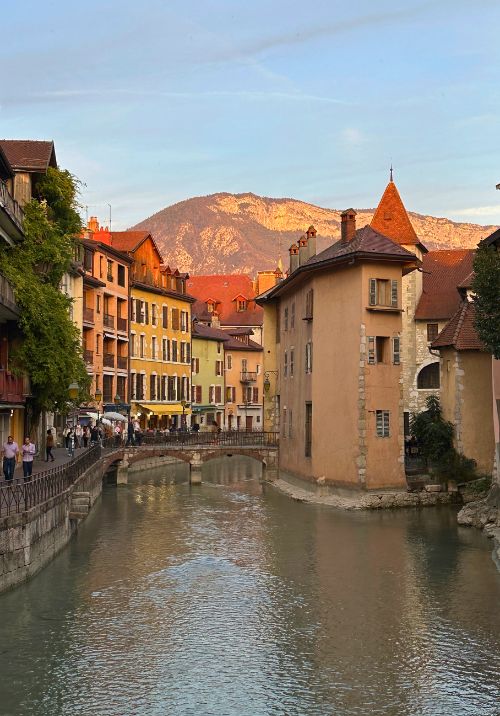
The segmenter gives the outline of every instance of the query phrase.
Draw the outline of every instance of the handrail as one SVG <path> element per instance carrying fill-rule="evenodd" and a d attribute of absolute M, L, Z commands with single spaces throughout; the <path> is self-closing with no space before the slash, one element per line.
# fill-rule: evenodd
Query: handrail
<path fill-rule="evenodd" d="M 23 231 L 24 213 L 17 201 L 13 198 L 8 190 L 7 186 L 3 180 L 0 180 L 0 203 L 20 230 Z"/>

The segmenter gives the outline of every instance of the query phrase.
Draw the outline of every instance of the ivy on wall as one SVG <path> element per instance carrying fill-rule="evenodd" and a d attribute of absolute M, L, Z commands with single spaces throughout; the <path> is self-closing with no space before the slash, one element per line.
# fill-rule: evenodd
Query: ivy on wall
<path fill-rule="evenodd" d="M 474 276 L 472 287 L 474 293 L 475 321 L 475 328 L 480 338 L 488 350 L 493 354 L 495 358 L 500 359 L 500 252 L 493 246 L 480 245 L 475 253 L 474 264 Z"/>
<path fill-rule="evenodd" d="M 90 381 L 82 358 L 81 335 L 70 316 L 71 300 L 60 291 L 61 280 L 73 260 L 78 236 L 81 230 L 81 220 L 77 210 L 77 182 L 69 172 L 49 167 L 47 174 L 36 186 L 36 197 L 24 207 L 24 238 L 14 247 L 5 247 L 0 254 L 0 270 L 12 284 L 20 311 L 19 329 L 20 335 L 11 354 L 11 360 L 14 371 L 28 374 L 31 384 L 33 418 L 37 417 L 42 410 L 65 410 L 69 401 L 68 386 L 75 381 L 79 384 L 82 402 L 87 396 Z"/>

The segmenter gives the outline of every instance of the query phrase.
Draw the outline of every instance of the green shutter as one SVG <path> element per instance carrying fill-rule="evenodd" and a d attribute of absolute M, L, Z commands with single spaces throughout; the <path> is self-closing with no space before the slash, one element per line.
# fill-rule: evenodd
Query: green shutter
<path fill-rule="evenodd" d="M 373 306 L 377 305 L 377 284 L 376 279 L 369 279 L 369 306 Z"/>

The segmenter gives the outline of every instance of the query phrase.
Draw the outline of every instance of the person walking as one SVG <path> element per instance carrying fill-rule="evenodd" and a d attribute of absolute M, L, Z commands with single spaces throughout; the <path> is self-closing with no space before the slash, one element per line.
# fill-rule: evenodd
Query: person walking
<path fill-rule="evenodd" d="M 52 451 L 54 447 L 54 438 L 51 428 L 47 429 L 46 442 L 46 457 L 45 461 L 48 462 L 49 460 L 54 461 L 54 457 Z"/>
<path fill-rule="evenodd" d="M 76 448 L 80 448 L 82 447 L 83 437 L 83 428 L 81 424 L 76 425 L 75 434 L 75 446 Z"/>
<path fill-rule="evenodd" d="M 133 424 L 134 432 L 134 440 L 136 445 L 140 446 L 142 442 L 142 433 L 140 424 L 137 418 L 136 418 Z"/>
<path fill-rule="evenodd" d="M 19 446 L 14 440 L 13 436 L 9 435 L 6 442 L 4 443 L 2 448 L 3 462 L 3 470 L 5 481 L 11 482 L 14 476 L 14 470 L 19 458 Z"/>
<path fill-rule="evenodd" d="M 91 446 L 92 446 L 96 445 L 99 441 L 99 431 L 97 425 L 94 425 L 91 430 L 90 434 L 91 442 Z"/>
<path fill-rule="evenodd" d="M 32 475 L 33 467 L 33 463 L 34 457 L 36 450 L 35 444 L 32 443 L 30 437 L 26 436 L 23 444 L 21 449 L 22 453 L 22 460 L 24 482 L 30 481 Z"/>
<path fill-rule="evenodd" d="M 83 434 L 82 438 L 83 442 L 83 447 L 87 449 L 89 441 L 90 435 L 90 431 L 88 426 L 83 427 Z"/>
<path fill-rule="evenodd" d="M 73 428 L 70 428 L 69 431 L 67 438 L 67 450 L 68 456 L 72 458 L 74 456 L 75 442 L 75 433 Z"/>
<path fill-rule="evenodd" d="M 116 423 L 115 427 L 114 428 L 114 441 L 115 447 L 120 447 L 121 441 L 121 428 L 119 423 Z"/>
<path fill-rule="evenodd" d="M 65 448 L 68 450 L 69 448 L 69 436 L 71 432 L 71 428 L 69 424 L 67 424 L 63 431 L 62 436 L 63 434 Z"/>

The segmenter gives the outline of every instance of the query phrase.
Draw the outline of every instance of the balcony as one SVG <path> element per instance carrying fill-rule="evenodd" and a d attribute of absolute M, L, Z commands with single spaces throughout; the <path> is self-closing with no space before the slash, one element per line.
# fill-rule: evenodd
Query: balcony
<path fill-rule="evenodd" d="M 0 322 L 11 320 L 18 320 L 20 313 L 18 306 L 17 306 L 12 286 L 6 278 L 0 273 Z"/>
<path fill-rule="evenodd" d="M 103 355 L 103 366 L 105 367 L 109 367 L 114 368 L 115 366 L 115 354 L 105 353 Z"/>
<path fill-rule="evenodd" d="M 127 332 L 127 319 L 125 318 L 117 317 L 117 330 L 123 332 Z"/>
<path fill-rule="evenodd" d="M 10 372 L 0 368 L 0 400 L 12 403 L 24 403 L 26 396 L 30 394 L 29 387 L 29 383 L 27 377 L 23 376 L 15 376 Z"/>
<path fill-rule="evenodd" d="M 94 323 L 94 311 L 93 309 L 88 307 L 84 307 L 83 310 L 83 321 L 87 323 Z"/>
<path fill-rule="evenodd" d="M 23 232 L 23 228 L 24 214 L 19 204 L 13 198 L 9 192 L 6 184 L 0 179 L 0 205 L 8 216 L 10 220 L 20 232 Z"/>
<path fill-rule="evenodd" d="M 104 316 L 104 326 L 108 328 L 114 328 L 115 325 L 114 320 L 115 317 L 113 315 L 105 313 Z"/>
<path fill-rule="evenodd" d="M 245 371 L 241 372 L 240 382 L 245 384 L 252 383 L 257 381 L 257 372 L 252 372 Z"/>
<path fill-rule="evenodd" d="M 122 370 L 126 370 L 128 366 L 128 357 L 126 356 L 122 356 L 118 355 L 117 358 L 117 368 Z"/>
<path fill-rule="evenodd" d="M 93 360 L 94 354 L 92 350 L 87 350 L 86 348 L 83 352 L 84 360 L 86 364 L 94 365 L 93 364 Z"/>

